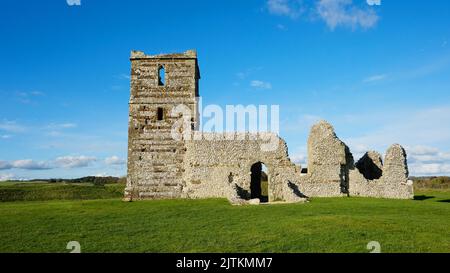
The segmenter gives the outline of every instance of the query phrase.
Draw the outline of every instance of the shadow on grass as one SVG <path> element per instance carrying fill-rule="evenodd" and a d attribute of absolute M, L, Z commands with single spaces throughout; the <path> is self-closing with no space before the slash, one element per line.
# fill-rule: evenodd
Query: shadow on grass
<path fill-rule="evenodd" d="M 418 201 L 422 201 L 435 198 L 435 196 L 434 196 L 418 195 L 414 197 L 414 200 Z"/>
<path fill-rule="evenodd" d="M 446 203 L 450 203 L 450 199 L 446 199 L 444 200 L 440 200 L 437 202 Z"/>

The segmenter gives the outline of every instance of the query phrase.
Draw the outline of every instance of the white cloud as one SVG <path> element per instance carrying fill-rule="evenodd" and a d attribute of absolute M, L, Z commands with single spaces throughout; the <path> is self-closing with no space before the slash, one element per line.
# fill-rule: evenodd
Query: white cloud
<path fill-rule="evenodd" d="M 10 135 L 0 135 L 0 138 L 3 139 L 9 139 L 13 137 Z"/>
<path fill-rule="evenodd" d="M 81 0 L 66 0 L 67 4 L 70 6 L 80 6 L 81 4 Z"/>
<path fill-rule="evenodd" d="M 64 135 L 63 130 L 72 129 L 77 127 L 77 124 L 75 123 L 52 123 L 48 125 L 43 129 L 50 130 L 45 134 L 52 137 L 59 137 Z"/>
<path fill-rule="evenodd" d="M 73 123 L 64 123 L 59 125 L 61 126 L 59 127 L 64 128 L 73 128 L 77 127 L 77 124 Z"/>
<path fill-rule="evenodd" d="M 324 20 L 328 27 L 333 30 L 339 26 L 343 26 L 350 27 L 354 29 L 361 26 L 364 30 L 375 26 L 379 19 L 378 15 L 376 13 L 373 9 L 369 8 L 360 8 L 354 5 L 353 4 L 352 0 L 319 0 L 316 7 L 316 11 L 320 18 Z"/>
<path fill-rule="evenodd" d="M 367 78 L 363 80 L 363 82 L 367 83 L 379 81 L 383 80 L 387 78 L 387 75 L 385 74 L 381 74 L 379 75 L 375 75 L 368 77 Z"/>
<path fill-rule="evenodd" d="M 56 166 L 64 168 L 77 168 L 86 167 L 97 160 L 95 157 L 81 156 L 66 156 L 62 157 L 58 157 L 55 161 Z"/>
<path fill-rule="evenodd" d="M 13 174 L 8 173 L 4 174 L 0 173 L 0 180 L 1 182 L 6 181 L 13 180 L 17 180 L 16 176 Z"/>
<path fill-rule="evenodd" d="M 271 89 L 272 87 L 271 83 L 267 82 L 265 82 L 258 80 L 253 80 L 252 82 L 251 80 L 250 86 L 255 88 L 264 89 Z"/>
<path fill-rule="evenodd" d="M 12 168 L 12 164 L 10 162 L 4 161 L 0 161 L 0 170 L 5 170 L 10 169 Z"/>
<path fill-rule="evenodd" d="M 297 164 L 300 164 L 303 168 L 306 164 L 307 166 L 307 155 L 303 153 L 298 153 L 291 156 L 290 157 L 291 161 Z"/>
<path fill-rule="evenodd" d="M 450 175 L 450 152 L 441 151 L 437 148 L 428 146 L 418 145 L 417 146 L 407 147 L 405 148 L 407 152 L 408 156 L 408 160 L 410 171 L 414 175 Z"/>
<path fill-rule="evenodd" d="M 326 23 L 328 27 L 332 30 L 340 26 L 355 29 L 359 27 L 367 29 L 375 26 L 379 19 L 379 18 L 373 7 L 365 3 L 361 6 L 354 4 L 352 0 L 315 0 L 311 2 L 314 4 L 305 3 L 304 1 L 296 0 L 268 0 L 267 5 L 269 13 L 276 15 L 289 17 L 294 19 L 306 12 L 308 13 L 308 18 L 318 18 Z"/>
<path fill-rule="evenodd" d="M 430 163 L 432 164 L 411 164 L 409 167 L 412 174 L 416 176 L 420 175 L 424 176 L 437 175 L 435 176 L 444 175 L 450 175 L 450 164 L 449 164 Z"/>
<path fill-rule="evenodd" d="M 108 165 L 122 165 L 126 164 L 126 160 L 122 159 L 117 156 L 113 156 L 109 157 L 105 159 L 105 163 Z"/>
<path fill-rule="evenodd" d="M 410 154 L 419 155 L 435 155 L 439 153 L 439 149 L 432 147 L 420 145 L 416 145 L 418 146 L 408 147 L 407 148 L 407 149 Z"/>
<path fill-rule="evenodd" d="M 434 107 L 426 109 L 412 110 L 405 109 L 387 114 L 381 114 L 371 113 L 370 117 L 378 116 L 376 120 L 372 120 L 373 123 L 384 125 L 357 137 L 348 138 L 347 141 L 351 146 L 356 145 L 365 145 L 369 147 L 376 145 L 379 147 L 387 147 L 394 143 L 400 143 L 408 147 L 423 145 L 434 146 L 438 143 L 446 144 L 450 142 L 450 126 L 445 126 L 445 124 L 450 124 L 450 106 L 444 106 L 440 107 Z M 364 122 L 365 117 L 361 116 L 361 122 Z"/>
<path fill-rule="evenodd" d="M 54 129 L 65 129 L 76 128 L 77 126 L 77 124 L 75 123 L 52 123 L 48 125 L 47 128 Z"/>
<path fill-rule="evenodd" d="M 422 175 L 426 174 L 441 175 L 447 175 L 446 166 L 450 164 L 450 151 L 441 150 L 435 147 L 445 147 L 450 141 L 450 127 L 445 125 L 450 123 L 450 106 L 436 107 L 427 109 L 391 112 L 387 115 L 378 115 L 377 124 L 384 124 L 374 130 L 368 132 L 358 137 L 348 138 L 344 141 L 351 147 L 352 152 L 359 149 L 354 147 L 369 147 L 384 153 L 387 148 L 392 144 L 397 143 L 404 145 L 408 155 L 408 161 L 411 175 Z M 375 113 L 371 116 L 377 116 Z"/>
<path fill-rule="evenodd" d="M 38 97 L 46 95 L 42 92 L 38 91 L 32 91 L 30 92 L 16 92 L 16 96 L 19 102 L 20 102 L 24 104 L 30 104 L 35 102 L 35 98 Z"/>
<path fill-rule="evenodd" d="M 292 18 L 296 18 L 302 13 L 302 9 L 300 3 L 302 1 L 292 0 L 268 0 L 267 2 L 267 6 L 270 13 L 276 15 L 287 16 Z"/>
<path fill-rule="evenodd" d="M 0 170 L 13 169 L 13 168 L 17 169 L 32 170 L 45 170 L 52 169 L 52 167 L 50 163 L 46 161 L 36 161 L 29 159 L 25 159 L 23 160 L 18 160 L 10 162 L 6 161 L 0 161 Z"/>
<path fill-rule="evenodd" d="M 433 147 L 421 146 L 417 146 L 413 147 L 407 147 L 406 150 L 408 154 L 408 158 L 409 162 L 413 163 L 422 164 L 450 164 L 450 152 L 443 152 L 438 149 Z"/>
<path fill-rule="evenodd" d="M 131 79 L 130 75 L 126 74 L 121 74 L 117 76 L 118 79 L 125 80 L 129 80 Z"/>
<path fill-rule="evenodd" d="M 49 162 L 41 161 L 35 161 L 30 159 L 26 159 L 24 160 L 19 160 L 12 162 L 12 168 L 28 170 L 45 170 L 52 169 Z"/>
<path fill-rule="evenodd" d="M 381 4 L 381 0 L 366 0 L 367 4 L 371 6 L 377 5 L 378 6 L 382 5 Z"/>
<path fill-rule="evenodd" d="M 0 130 L 7 131 L 5 132 L 20 133 L 26 131 L 26 128 L 23 126 L 14 121 L 2 120 L 4 121 L 0 122 Z"/>

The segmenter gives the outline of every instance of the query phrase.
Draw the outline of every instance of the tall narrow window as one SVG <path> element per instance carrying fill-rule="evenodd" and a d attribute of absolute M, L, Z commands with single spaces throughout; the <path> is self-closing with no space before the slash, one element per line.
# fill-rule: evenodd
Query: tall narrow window
<path fill-rule="evenodd" d="M 159 107 L 157 109 L 157 119 L 158 121 L 162 121 L 164 118 L 164 112 L 163 108 Z"/>
<path fill-rule="evenodd" d="M 165 84 L 165 70 L 164 66 L 160 66 L 158 70 L 158 85 L 160 86 L 164 86 Z"/>

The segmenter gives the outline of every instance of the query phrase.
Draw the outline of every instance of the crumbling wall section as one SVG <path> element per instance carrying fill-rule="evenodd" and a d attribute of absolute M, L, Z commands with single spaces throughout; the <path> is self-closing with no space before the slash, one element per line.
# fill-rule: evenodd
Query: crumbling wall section
<path fill-rule="evenodd" d="M 384 165 L 380 162 L 376 164 L 382 165 L 382 175 L 377 179 L 367 179 L 364 174 L 356 168 L 350 171 L 350 192 L 352 196 L 383 198 L 404 199 L 412 199 L 414 196 L 413 184 L 408 182 L 408 175 L 409 175 L 407 163 L 407 156 L 404 148 L 398 144 L 394 144 L 387 150 L 384 161 Z"/>
<path fill-rule="evenodd" d="M 256 163 L 260 162 L 266 165 L 268 169 L 269 183 L 269 201 L 292 201 L 296 199 L 290 194 L 294 192 L 287 190 L 285 186 L 294 178 L 300 176 L 300 167 L 292 163 L 289 158 L 286 143 L 280 138 L 274 135 L 276 142 L 275 149 L 271 150 L 266 150 L 262 147 L 267 144 L 267 140 L 257 135 L 248 133 L 246 134 L 210 134 L 201 140 L 191 140 L 186 141 L 186 151 L 184 168 L 185 172 L 183 176 L 186 186 L 183 191 L 185 197 L 190 198 L 230 197 L 230 188 L 234 182 L 241 190 L 241 198 L 248 198 L 250 195 L 251 173 L 251 166 Z"/>
<path fill-rule="evenodd" d="M 337 137 L 331 124 L 325 121 L 321 121 L 312 127 L 308 140 L 308 174 L 305 176 L 297 177 L 292 180 L 297 186 L 301 193 L 308 197 L 323 197 L 356 196 L 382 198 L 409 199 L 413 198 L 413 186 L 408 183 L 408 175 L 407 158 L 405 150 L 398 144 L 392 145 L 388 150 L 385 157 L 384 164 L 379 153 L 374 151 L 368 151 L 355 165 L 353 157 L 348 146 Z"/>

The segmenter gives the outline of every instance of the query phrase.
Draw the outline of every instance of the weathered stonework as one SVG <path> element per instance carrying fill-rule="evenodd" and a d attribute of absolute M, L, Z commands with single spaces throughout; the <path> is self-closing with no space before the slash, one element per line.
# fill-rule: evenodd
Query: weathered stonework
<path fill-rule="evenodd" d="M 234 137 L 226 137 L 226 134 L 215 134 L 214 140 L 194 140 L 186 141 L 186 150 L 184 164 L 184 173 L 183 178 L 185 182 L 185 187 L 183 191 L 183 197 L 190 198 L 228 197 L 230 192 L 230 187 L 234 183 L 244 191 L 239 197 L 243 199 L 250 199 L 251 168 L 253 164 L 260 162 L 265 164 L 269 170 L 269 200 L 275 201 L 300 201 L 291 196 L 292 191 L 287 190 L 289 179 L 300 175 L 300 168 L 291 162 L 289 158 L 286 144 L 283 139 L 276 137 L 279 142 L 275 151 L 263 151 L 261 147 L 265 142 L 258 137 L 249 133 L 242 136 L 244 137 L 235 137 L 234 140 L 226 140 Z"/>
<path fill-rule="evenodd" d="M 195 51 L 190 51 L 180 54 L 174 54 L 150 56 L 138 51 L 132 51 L 131 56 L 131 93 L 129 105 L 128 169 L 127 186 L 125 192 L 126 199 L 175 198 L 181 197 L 183 186 L 183 168 L 185 148 L 185 142 L 175 139 L 171 135 L 171 129 L 178 116 L 172 116 L 172 109 L 178 105 L 183 104 L 190 107 L 194 112 L 197 107 L 195 99 L 198 95 L 198 80 L 200 76 L 197 61 L 197 57 Z M 165 68 L 165 85 L 159 84 L 159 68 Z M 192 124 L 197 123 L 197 116 L 193 115 Z M 162 120 L 158 115 L 162 114 Z"/>
<path fill-rule="evenodd" d="M 394 145 L 387 151 L 383 165 L 380 154 L 374 152 L 369 152 L 355 164 L 349 147 L 337 137 L 333 128 L 329 123 L 322 121 L 312 127 L 308 142 L 308 174 L 301 175 L 301 167 L 291 162 L 285 141 L 277 136 L 245 133 L 225 134 L 203 134 L 203 138 L 196 138 L 198 124 L 198 113 L 197 106 L 199 71 L 196 54 L 193 50 L 180 54 L 174 54 L 149 56 L 141 52 L 133 51 L 131 57 L 131 93 L 129 111 L 128 174 L 125 200 L 176 198 L 210 198 L 221 197 L 228 198 L 233 204 L 255 204 L 263 201 L 263 199 L 254 200 L 252 171 L 255 164 L 264 164 L 268 170 L 268 202 L 304 202 L 310 197 L 358 196 L 392 198 L 413 198 L 412 185 L 407 184 L 408 172 L 405 150 L 399 145 Z M 189 120 L 193 132 L 183 139 L 175 139 L 170 131 L 181 115 L 174 115 L 172 110 L 180 104 L 186 105 L 194 114 Z M 276 149 L 269 150 L 261 148 L 267 143 L 268 136 L 277 142 Z M 164 82 L 159 74 L 162 67 L 165 71 Z"/>

